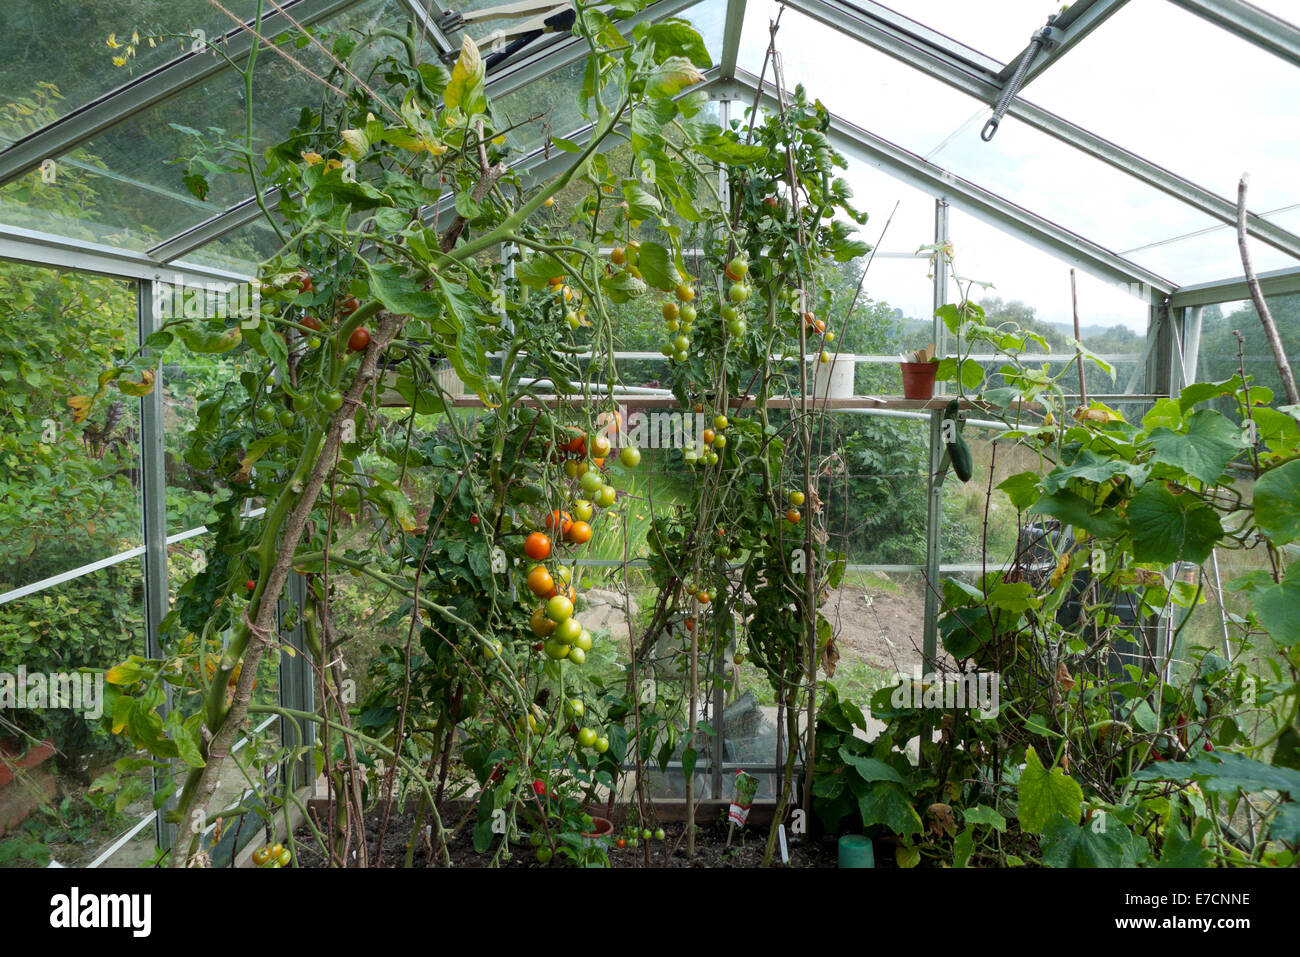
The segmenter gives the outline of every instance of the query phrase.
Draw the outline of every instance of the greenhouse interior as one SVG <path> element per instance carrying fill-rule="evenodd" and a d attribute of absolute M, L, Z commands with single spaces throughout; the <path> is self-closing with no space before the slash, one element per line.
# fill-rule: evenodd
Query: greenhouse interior
<path fill-rule="evenodd" d="M 1292 0 L 507 0 L 7 0 L 0 21 L 0 866 L 33 869 L 840 868 L 1034 870 L 1085 867 L 1299 870 L 1300 866 L 1300 463 L 1300 177 L 1300 11 Z"/>

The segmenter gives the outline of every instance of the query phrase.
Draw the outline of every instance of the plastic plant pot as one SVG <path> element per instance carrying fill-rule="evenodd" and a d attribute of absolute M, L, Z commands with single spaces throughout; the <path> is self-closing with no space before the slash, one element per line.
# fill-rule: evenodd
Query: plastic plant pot
<path fill-rule="evenodd" d="M 838 860 L 840 868 L 874 868 L 874 853 L 872 841 L 863 835 L 844 835 L 838 841 Z"/>
<path fill-rule="evenodd" d="M 904 397 L 908 399 L 929 399 L 933 396 L 938 364 L 937 360 L 929 362 L 903 362 L 899 364 L 902 374 Z"/>

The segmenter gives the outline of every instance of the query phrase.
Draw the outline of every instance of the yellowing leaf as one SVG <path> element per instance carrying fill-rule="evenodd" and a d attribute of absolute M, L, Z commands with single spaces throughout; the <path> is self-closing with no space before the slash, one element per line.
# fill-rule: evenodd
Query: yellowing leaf
<path fill-rule="evenodd" d="M 71 397 L 67 400 L 67 404 L 73 411 L 74 422 L 78 423 L 83 422 L 89 413 L 92 403 L 91 397 L 81 395 Z"/>
<path fill-rule="evenodd" d="M 110 668 L 105 674 L 105 681 L 110 684 L 117 685 L 127 685 L 133 683 L 139 679 L 141 672 L 139 665 L 129 661 Z"/>
<path fill-rule="evenodd" d="M 470 115 L 483 112 L 487 106 L 484 90 L 485 69 L 478 47 L 470 36 L 466 35 L 463 38 L 461 53 L 452 71 L 451 78 L 444 92 L 444 106 L 449 110 L 458 108 Z"/>
<path fill-rule="evenodd" d="M 647 94 L 654 97 L 667 97 L 675 95 L 687 87 L 703 81 L 705 75 L 689 60 L 678 55 L 667 59 L 654 70 L 647 80 L 646 87 Z"/>
<path fill-rule="evenodd" d="M 346 150 L 353 158 L 358 160 L 362 158 L 370 148 L 369 140 L 364 131 L 357 129 L 347 129 L 342 132 Z"/>
<path fill-rule="evenodd" d="M 138 382 L 127 379 L 119 379 L 117 383 L 119 389 L 125 394 L 136 397 L 142 397 L 151 394 L 154 388 L 155 380 L 155 373 L 151 370 L 144 370 Z"/>
<path fill-rule="evenodd" d="M 306 151 L 302 151 L 300 155 L 305 162 L 310 166 L 317 165 L 323 161 L 323 157 L 319 153 Z"/>

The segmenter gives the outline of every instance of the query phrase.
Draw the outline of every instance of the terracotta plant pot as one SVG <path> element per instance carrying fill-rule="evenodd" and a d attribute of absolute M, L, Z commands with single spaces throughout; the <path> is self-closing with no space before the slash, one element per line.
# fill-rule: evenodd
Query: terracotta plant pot
<path fill-rule="evenodd" d="M 938 360 L 927 362 L 901 362 L 900 366 L 902 373 L 904 397 L 908 399 L 929 399 L 933 397 L 938 363 Z"/>
<path fill-rule="evenodd" d="M 15 771 L 32 770 L 55 754 L 53 738 L 47 738 L 39 744 L 28 749 L 25 753 L 19 750 L 20 746 L 9 742 L 0 742 L 0 755 L 4 759 L 0 761 L 0 788 L 4 787 L 14 780 Z"/>
<path fill-rule="evenodd" d="M 593 819 L 593 829 L 589 832 L 584 832 L 580 835 L 586 843 L 593 843 L 608 838 L 612 835 L 614 828 L 613 822 L 607 818 L 596 816 Z"/>

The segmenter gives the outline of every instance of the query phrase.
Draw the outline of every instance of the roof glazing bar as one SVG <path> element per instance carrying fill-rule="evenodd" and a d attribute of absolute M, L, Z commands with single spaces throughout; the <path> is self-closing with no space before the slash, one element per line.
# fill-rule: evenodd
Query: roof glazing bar
<path fill-rule="evenodd" d="M 1078 0 L 1059 15 L 1054 25 L 1056 33 L 1056 45 L 1049 50 L 1043 50 L 1032 63 L 1021 84 L 1021 90 L 1053 65 L 1058 59 L 1085 38 L 1128 2 L 1128 0 Z M 1003 84 L 1010 80 L 1023 54 L 1024 50 L 999 72 L 997 79 Z"/>
<path fill-rule="evenodd" d="M 994 76 L 955 63 L 951 57 L 919 46 L 912 37 L 900 33 L 890 19 L 877 19 L 840 0 L 780 0 L 783 4 L 942 81 L 976 99 L 992 105 L 1000 97 L 1001 87 Z M 1236 223 L 1236 203 L 1190 181 L 1021 98 L 1014 99 L 1007 112 L 1032 127 L 1074 147 L 1225 223 Z M 1300 237 L 1273 224 L 1252 213 L 1248 218 L 1248 233 L 1272 247 L 1300 259 Z M 1206 0 L 1186 0 L 1186 2 L 1210 2 Z"/>
<path fill-rule="evenodd" d="M 1231 279 L 1185 286 L 1179 288 L 1170 299 L 1170 308 L 1192 307 L 1246 300 L 1250 299 L 1250 292 L 1244 276 Z M 1300 294 L 1300 267 L 1263 273 L 1258 276 L 1265 297 Z"/>
<path fill-rule="evenodd" d="M 87 241 L 77 240 L 19 227 L 0 224 L 0 260 L 20 262 L 31 265 L 91 273 L 126 279 L 170 281 L 179 273 L 186 281 L 240 282 L 249 280 L 252 276 L 195 264 L 158 262 L 146 254 Z"/>
<path fill-rule="evenodd" d="M 47 158 L 58 158 L 105 130 L 228 68 L 227 60 L 205 51 L 188 53 L 144 74 L 19 140 L 0 153 L 0 186 L 36 168 Z M 263 17 L 260 33 L 264 37 L 274 36 L 293 27 L 285 13 L 304 26 L 314 24 L 357 5 L 362 0 L 297 0 L 283 4 L 285 14 L 274 12 Z M 254 20 L 242 26 L 235 27 L 218 40 L 227 56 L 237 62 L 247 57 L 252 49 Z"/>
<path fill-rule="evenodd" d="M 1295 66 L 1300 67 L 1300 28 L 1282 19 L 1241 0 L 1169 0 L 1184 9 L 1280 57 Z"/>
<path fill-rule="evenodd" d="M 746 8 L 746 0 L 729 0 L 723 33 L 723 47 L 719 64 L 721 78 L 731 78 L 735 73 Z"/>

